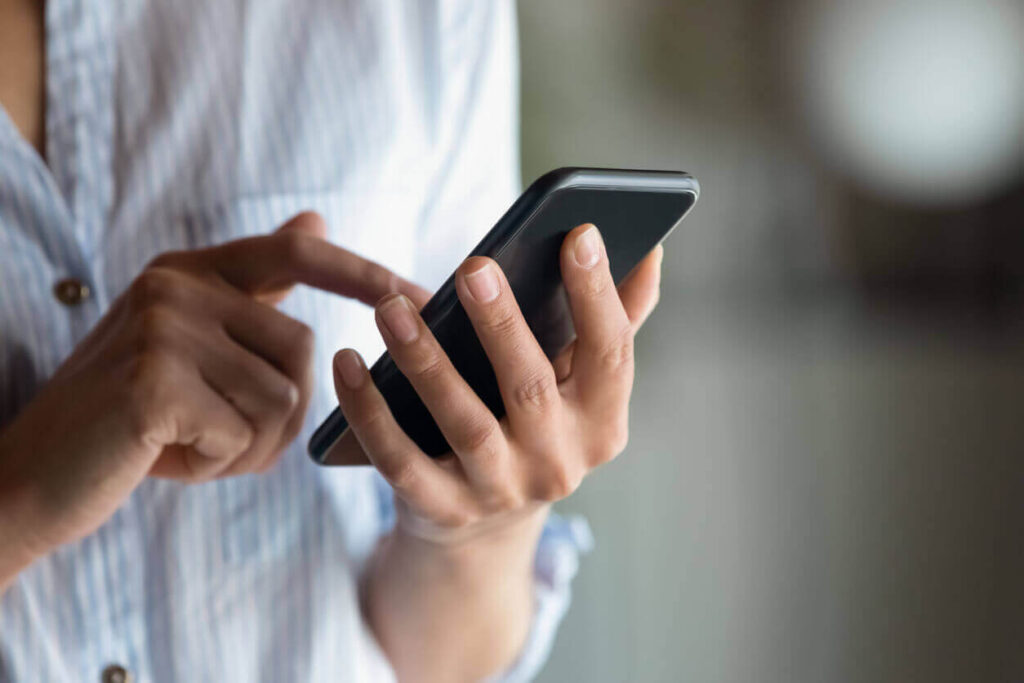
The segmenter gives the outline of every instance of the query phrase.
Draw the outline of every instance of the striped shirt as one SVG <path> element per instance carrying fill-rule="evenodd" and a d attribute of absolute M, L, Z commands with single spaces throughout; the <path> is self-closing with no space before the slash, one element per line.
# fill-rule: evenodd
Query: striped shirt
<path fill-rule="evenodd" d="M 311 208 L 327 218 L 331 240 L 432 288 L 438 286 L 514 197 L 518 185 L 514 8 L 510 0 L 46 0 L 46 165 L 0 109 L 0 426 L 12 420 L 152 256 L 170 250 L 194 248 L 269 232 L 291 215 Z M 0 600 L 0 681 L 94 681 L 111 665 L 123 666 L 139 681 L 387 681 L 394 675 L 359 610 L 356 583 L 369 554 L 393 519 L 391 491 L 371 468 L 322 469 L 302 453 L 311 429 L 337 404 L 329 378 L 331 355 L 344 344 L 374 359 L 383 349 L 369 310 L 346 300 L 302 288 L 281 307 L 316 330 L 317 384 L 304 430 L 273 471 L 194 485 L 147 479 L 97 533 L 56 551 L 24 571 Z M 579 550 L 589 543 L 585 523 L 551 518 L 535 559 L 537 608 L 528 644 L 505 678 L 526 680 L 541 666 L 566 605 Z M 54 284 L 69 277 L 86 283 L 91 294 L 77 306 L 64 306 L 54 296 Z"/>

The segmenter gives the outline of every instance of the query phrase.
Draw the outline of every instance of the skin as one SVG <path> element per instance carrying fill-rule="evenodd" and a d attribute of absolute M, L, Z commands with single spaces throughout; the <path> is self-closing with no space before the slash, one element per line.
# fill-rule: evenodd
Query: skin
<path fill-rule="evenodd" d="M 569 234 L 562 249 L 562 270 L 579 336 L 575 344 L 553 362 L 545 358 L 524 322 L 499 267 L 488 259 L 470 259 L 458 270 L 457 291 L 494 366 L 509 415 L 496 421 L 452 368 L 415 312 L 430 294 L 385 269 L 324 241 L 324 221 L 314 214 L 300 214 L 272 234 L 199 250 L 164 254 L 148 265 L 33 399 L 0 434 L 0 592 L 34 561 L 98 529 L 147 475 L 196 482 L 269 469 L 299 431 L 311 393 L 312 331 L 274 308 L 297 283 L 375 304 L 382 335 L 400 368 L 412 381 L 455 450 L 451 458 L 432 461 L 401 432 L 352 349 L 335 357 L 335 383 L 340 404 L 367 458 L 394 486 L 399 523 L 381 542 L 362 581 L 366 617 L 402 681 L 473 681 L 507 667 L 522 648 L 532 616 L 532 559 L 550 503 L 571 494 L 589 471 L 616 456 L 626 444 L 634 334 L 657 302 L 661 259 L 658 247 L 616 291 L 597 229 L 582 225 Z M 0 101 L 28 142 L 42 154 L 44 147 L 42 1 L 0 0 Z M 595 261 L 577 249 L 584 234 L 597 238 Z M 497 287 L 482 287 L 489 272 Z"/>
<path fill-rule="evenodd" d="M 44 3 L 40 0 L 0 0 L 0 100 L 12 121 L 27 141 L 42 155 L 45 141 L 44 108 L 45 95 L 44 84 L 44 30 L 43 15 Z"/>
<path fill-rule="evenodd" d="M 146 475 L 196 482 L 269 469 L 300 430 L 312 389 L 313 333 L 306 325 L 279 312 L 274 306 L 298 282 L 371 304 L 390 292 L 400 291 L 422 298 L 423 291 L 382 267 L 326 242 L 322 218 L 302 213 L 269 236 L 244 239 L 212 248 L 163 254 L 145 268 L 38 393 L 0 435 L 0 586 L 6 586 L 23 567 L 63 544 L 85 537 L 107 520 Z"/>
<path fill-rule="evenodd" d="M 639 265 L 617 292 L 597 228 L 584 224 L 569 233 L 562 248 L 561 266 L 578 337 L 572 347 L 552 362 L 545 357 L 522 316 L 500 268 L 491 259 L 471 258 L 457 272 L 457 292 L 494 367 L 508 415 L 499 422 L 459 376 L 409 301 L 395 294 L 377 304 L 377 324 L 396 363 L 414 386 L 455 451 L 451 459 L 433 460 L 419 450 L 398 426 L 355 351 L 344 349 L 335 356 L 335 383 L 341 407 L 367 456 L 394 488 L 399 515 L 396 531 L 381 543 L 365 585 L 367 616 L 402 681 L 472 681 L 501 670 L 520 652 L 531 621 L 532 557 L 550 503 L 572 494 L 588 472 L 618 455 L 627 443 L 628 404 L 633 378 L 633 338 L 658 300 L 662 252 L 660 246 Z M 489 287 L 481 281 L 490 274 L 495 282 Z"/>

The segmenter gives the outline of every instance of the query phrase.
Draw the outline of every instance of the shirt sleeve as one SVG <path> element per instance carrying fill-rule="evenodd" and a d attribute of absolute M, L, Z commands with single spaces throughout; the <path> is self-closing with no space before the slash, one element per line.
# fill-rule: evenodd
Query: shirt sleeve
<path fill-rule="evenodd" d="M 585 519 L 579 516 L 563 516 L 551 513 L 539 539 L 534 561 L 534 612 L 531 628 L 526 641 L 515 662 L 505 671 L 489 678 L 487 683 L 518 683 L 532 680 L 547 661 L 559 626 L 569 606 L 571 598 L 571 584 L 578 570 L 580 555 L 591 551 L 594 543 L 590 528 Z M 375 472 L 374 480 L 378 497 L 381 534 L 388 533 L 396 523 L 392 489 L 382 476 Z"/>

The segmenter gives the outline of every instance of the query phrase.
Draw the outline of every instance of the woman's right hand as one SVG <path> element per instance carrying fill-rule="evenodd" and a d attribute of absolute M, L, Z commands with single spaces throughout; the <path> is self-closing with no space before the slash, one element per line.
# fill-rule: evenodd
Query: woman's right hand
<path fill-rule="evenodd" d="M 164 254 L 148 265 L 35 397 L 0 435 L 0 588 L 27 564 L 62 544 L 87 536 L 107 520 L 144 477 L 152 475 L 194 482 L 269 469 L 300 430 L 312 388 L 313 335 L 309 327 L 273 307 L 298 282 L 372 304 L 390 292 L 402 292 L 422 304 L 430 294 L 384 268 L 324 241 L 324 221 L 314 214 L 300 214 L 269 236 L 244 239 L 205 249 Z"/>

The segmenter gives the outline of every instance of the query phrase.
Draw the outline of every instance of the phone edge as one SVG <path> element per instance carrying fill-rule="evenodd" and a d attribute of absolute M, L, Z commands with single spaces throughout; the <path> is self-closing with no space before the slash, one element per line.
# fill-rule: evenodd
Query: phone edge
<path fill-rule="evenodd" d="M 666 190 L 692 193 L 695 197 L 692 206 L 666 234 L 662 241 L 667 238 L 690 212 L 700 197 L 700 183 L 689 173 L 677 171 L 573 167 L 562 167 L 548 172 L 536 179 L 516 200 L 466 257 L 499 255 L 501 250 L 491 253 L 498 244 L 508 244 L 528 223 L 529 217 L 554 193 L 562 190 L 592 187 L 604 189 L 648 189 L 662 181 Z M 322 466 L 328 466 L 327 456 L 334 444 L 344 436 L 350 427 L 338 405 L 311 434 L 307 444 L 307 453 L 313 461 Z M 457 302 L 454 273 L 452 273 L 422 309 L 421 314 L 431 331 L 441 324 Z M 368 369 L 375 384 L 385 381 L 397 368 L 386 352 Z"/>

